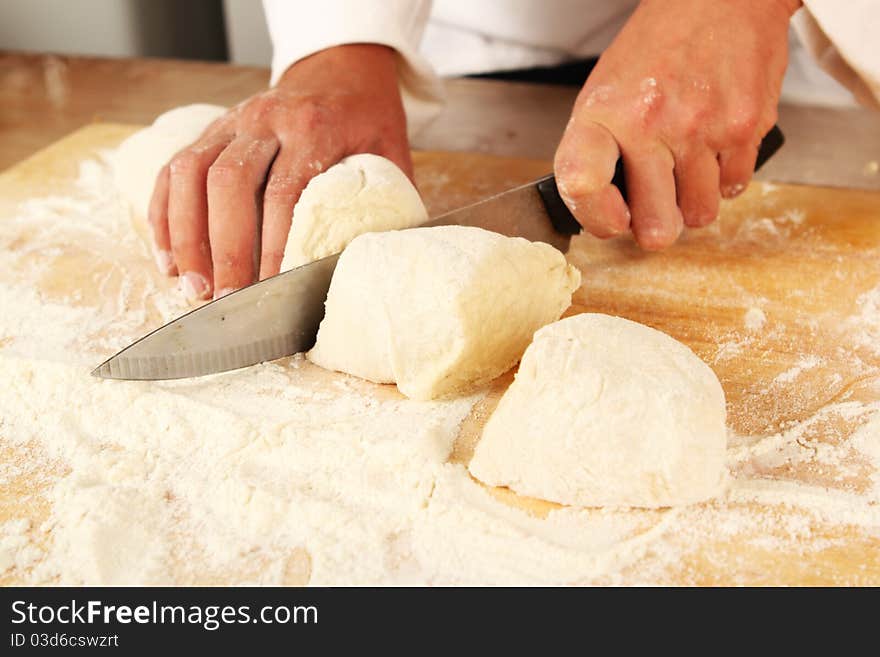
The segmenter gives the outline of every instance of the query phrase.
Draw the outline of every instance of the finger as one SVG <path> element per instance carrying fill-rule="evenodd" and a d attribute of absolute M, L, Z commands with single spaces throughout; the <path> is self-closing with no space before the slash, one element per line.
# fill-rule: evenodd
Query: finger
<path fill-rule="evenodd" d="M 684 224 L 690 227 L 700 227 L 708 225 L 718 216 L 720 198 L 719 185 L 719 166 L 716 154 L 707 149 L 685 154 L 676 159 L 674 171 L 677 199 L 677 203 L 683 217 Z"/>
<path fill-rule="evenodd" d="M 293 148 L 283 145 L 272 166 L 267 183 L 264 198 L 260 274 L 261 280 L 279 273 L 291 225 L 294 208 L 306 186 L 312 178 L 340 160 L 345 153 L 330 146 L 318 148 Z"/>
<path fill-rule="evenodd" d="M 255 281 L 260 215 L 262 210 L 261 191 L 279 144 L 274 136 L 256 138 L 248 135 L 239 135 L 227 146 L 210 167 L 207 178 L 209 230 L 215 298 L 250 284 Z"/>
<path fill-rule="evenodd" d="M 310 179 L 328 167 L 316 154 L 299 152 L 289 148 L 282 148 L 272 167 L 268 179 L 264 196 L 260 271 L 259 275 L 261 280 L 279 273 L 291 225 L 294 208 Z M 332 162 L 339 158 L 325 158 L 327 162 Z"/>
<path fill-rule="evenodd" d="M 405 134 L 399 139 L 390 140 L 386 143 L 376 153 L 394 162 L 407 176 L 411 181 L 415 182 L 414 177 L 414 170 L 411 152 L 408 141 Z"/>
<path fill-rule="evenodd" d="M 153 253 L 156 264 L 160 272 L 168 276 L 177 276 L 177 269 L 173 257 L 168 222 L 169 172 L 169 166 L 165 165 L 159 172 L 150 200 L 148 212 L 148 221 L 151 227 L 153 239 Z"/>
<path fill-rule="evenodd" d="M 719 156 L 721 195 L 727 199 L 734 198 L 744 191 L 752 177 L 754 172 L 758 149 L 757 145 L 752 146 L 744 146 L 722 151 Z"/>
<path fill-rule="evenodd" d="M 610 131 L 602 125 L 589 120 L 582 120 L 572 117 L 554 157 L 554 169 L 558 188 L 563 201 L 581 225 L 589 232 L 598 237 L 607 238 L 623 233 L 629 226 L 630 214 L 619 190 L 611 184 L 619 154 L 618 144 Z"/>
<path fill-rule="evenodd" d="M 173 256 L 180 275 L 179 286 L 189 301 L 209 298 L 212 288 L 212 267 L 208 229 L 207 180 L 208 169 L 230 141 L 229 136 L 217 135 L 204 142 L 198 142 L 177 154 L 169 165 L 168 225 Z"/>
<path fill-rule="evenodd" d="M 674 162 L 672 155 L 665 147 L 658 145 L 655 149 L 630 152 L 624 150 L 624 159 L 629 205 L 632 216 L 632 230 L 638 245 L 647 250 L 658 250 L 669 246 L 675 242 L 683 227 L 683 218 L 677 205 L 675 182 L 673 170 Z"/>

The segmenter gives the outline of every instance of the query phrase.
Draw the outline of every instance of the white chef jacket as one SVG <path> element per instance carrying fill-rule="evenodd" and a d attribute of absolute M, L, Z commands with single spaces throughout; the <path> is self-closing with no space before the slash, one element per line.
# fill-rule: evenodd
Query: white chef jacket
<path fill-rule="evenodd" d="M 411 127 L 418 127 L 435 114 L 443 95 L 439 77 L 553 65 L 598 54 L 610 43 L 634 9 L 639 0 L 353 0 L 263 0 L 273 48 L 272 85 L 291 64 L 322 49 L 347 43 L 378 43 L 394 48 L 400 56 L 400 85 Z M 800 94 L 808 101 L 824 94 L 841 94 L 841 88 L 818 70 L 816 63 L 847 87 L 860 102 L 880 107 L 880 48 L 876 44 L 880 28 L 880 0 L 804 0 L 804 6 L 795 16 L 791 26 L 801 43 L 795 43 L 791 72 L 799 75 Z M 814 61 L 810 62 L 802 55 L 808 52 Z"/>

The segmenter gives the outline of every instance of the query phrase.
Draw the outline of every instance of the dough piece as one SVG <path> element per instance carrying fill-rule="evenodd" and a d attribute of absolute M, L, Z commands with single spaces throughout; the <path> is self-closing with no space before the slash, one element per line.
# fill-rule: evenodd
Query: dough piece
<path fill-rule="evenodd" d="M 161 168 L 179 151 L 197 139 L 208 126 L 228 110 L 223 107 L 205 104 L 193 104 L 172 109 L 156 118 L 152 125 L 133 134 L 120 144 L 110 158 L 117 187 L 130 206 L 135 218 L 144 222 L 147 218 L 150 200 L 156 179 Z"/>
<path fill-rule="evenodd" d="M 507 486 L 517 493 L 569 505 L 659 507 L 690 504 L 716 495 L 725 477 L 726 413 L 724 393 L 714 372 L 686 346 L 659 331 L 625 319 L 599 314 L 580 314 L 539 329 L 524 356 L 515 379 L 487 423 L 468 469 L 474 477 L 491 486 Z"/>
<path fill-rule="evenodd" d="M 381 156 L 370 154 L 357 154 L 346 158 L 312 179 L 303 191 L 295 207 L 281 267 L 284 271 L 342 251 L 351 240 L 362 233 L 401 229 L 416 226 L 427 221 L 428 215 L 418 192 L 409 179 L 393 162 Z"/>
<path fill-rule="evenodd" d="M 472 227 L 442 226 L 361 235 L 353 240 L 341 256 L 333 277 L 315 347 L 307 355 L 315 364 L 381 383 L 396 382 L 400 391 L 409 398 L 425 400 L 471 389 L 502 374 L 518 361 L 536 329 L 558 318 L 570 304 L 572 292 L 580 285 L 580 273 L 553 247 Z"/>

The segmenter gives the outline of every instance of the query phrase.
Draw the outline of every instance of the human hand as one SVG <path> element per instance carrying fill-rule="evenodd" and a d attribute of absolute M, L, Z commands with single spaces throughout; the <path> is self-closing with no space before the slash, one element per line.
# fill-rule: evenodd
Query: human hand
<path fill-rule="evenodd" d="M 164 254 L 168 275 L 180 274 L 180 286 L 190 300 L 218 297 L 279 272 L 295 202 L 310 179 L 349 154 L 368 152 L 388 157 L 412 178 L 412 165 L 406 130 L 406 120 L 397 82 L 396 54 L 388 47 L 369 44 L 352 44 L 327 49 L 293 64 L 273 88 L 247 99 L 208 127 L 197 141 L 175 155 L 158 175 L 148 213 L 157 249 Z"/>
<path fill-rule="evenodd" d="M 719 197 L 732 198 L 744 190 L 752 176 L 760 141 L 775 123 L 782 80 L 787 63 L 787 38 L 789 17 L 800 5 L 800 0 L 643 0 L 609 48 L 605 51 L 578 96 L 570 120 L 555 155 L 554 167 L 560 195 L 585 229 L 600 238 L 612 237 L 631 229 L 639 246 L 649 250 L 665 248 L 675 241 L 685 225 L 697 228 L 711 223 L 718 215 Z M 618 157 L 622 157 L 627 181 L 627 203 L 611 182 Z"/>

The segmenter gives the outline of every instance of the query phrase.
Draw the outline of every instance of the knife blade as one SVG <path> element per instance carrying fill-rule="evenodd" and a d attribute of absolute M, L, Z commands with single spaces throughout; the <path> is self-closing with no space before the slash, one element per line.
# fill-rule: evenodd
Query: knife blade
<path fill-rule="evenodd" d="M 193 377 L 235 369 L 304 351 L 313 345 L 324 310 L 324 303 L 338 256 L 336 254 L 277 275 L 208 303 L 166 324 L 133 343 L 97 367 L 91 374 L 104 378 L 140 380 L 157 380 Z"/>
<path fill-rule="evenodd" d="M 305 351 L 313 346 L 324 311 L 324 303 L 339 254 L 295 268 L 241 289 L 189 312 L 145 336 L 98 366 L 91 374 L 104 378 L 139 380 L 156 380 L 193 377 L 244 367 Z M 567 250 L 571 236 L 581 228 L 558 197 L 553 176 L 549 176 L 429 220 L 422 226 L 459 225 L 477 226 L 510 236 L 521 236 L 532 241 L 544 241 L 563 251 Z M 553 221 L 548 221 L 548 207 L 556 213 Z"/>
<path fill-rule="evenodd" d="M 91 373 L 97 377 L 116 379 L 155 380 L 193 377 L 235 369 L 273 360 L 307 350 L 313 346 L 324 311 L 324 304 L 339 253 L 276 275 L 201 306 L 146 335 L 107 360 Z M 554 176 L 550 175 L 429 220 L 422 226 L 461 225 L 476 226 L 503 234 L 549 243 L 564 252 L 568 249 L 571 236 L 580 232 L 581 227 L 560 198 Z M 784 143 L 783 135 L 775 126 L 760 145 L 756 170 Z M 613 181 L 626 199 L 626 184 L 622 161 L 618 160 Z"/>

